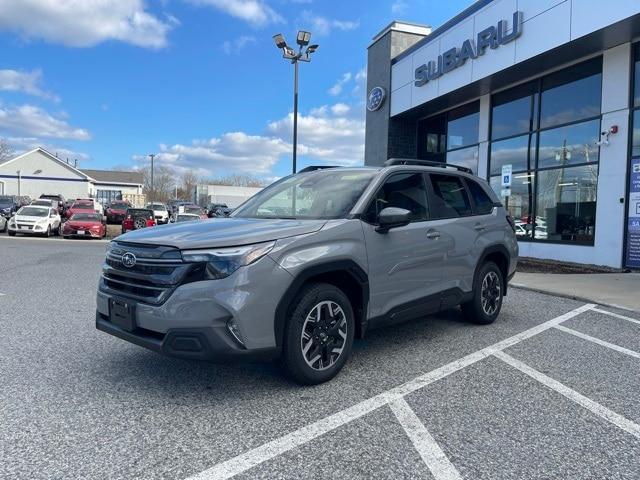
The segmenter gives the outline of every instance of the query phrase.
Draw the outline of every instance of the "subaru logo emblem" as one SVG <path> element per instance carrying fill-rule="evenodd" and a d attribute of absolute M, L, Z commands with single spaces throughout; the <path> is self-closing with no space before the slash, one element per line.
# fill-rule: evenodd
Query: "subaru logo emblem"
<path fill-rule="evenodd" d="M 372 112 L 380 109 L 384 102 L 386 96 L 386 92 L 384 88 L 377 86 L 370 91 L 367 100 L 367 109 Z"/>
<path fill-rule="evenodd" d="M 134 267 L 136 264 L 137 260 L 136 256 L 132 253 L 130 252 L 126 252 L 128 253 L 123 254 L 121 259 L 122 263 L 125 267 L 130 268 Z"/>

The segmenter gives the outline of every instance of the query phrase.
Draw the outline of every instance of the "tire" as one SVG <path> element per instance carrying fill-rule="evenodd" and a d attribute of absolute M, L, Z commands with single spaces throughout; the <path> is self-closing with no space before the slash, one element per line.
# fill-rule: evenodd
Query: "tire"
<path fill-rule="evenodd" d="M 336 376 L 343 367 L 351 353 L 353 343 L 355 326 L 353 310 L 348 298 L 341 290 L 331 284 L 315 283 L 304 287 L 293 302 L 290 310 L 291 314 L 285 327 L 283 342 L 283 365 L 288 376 L 296 382 L 305 385 L 313 385 L 325 382 Z M 318 312 L 320 312 L 320 322 L 318 322 Z"/>
<path fill-rule="evenodd" d="M 477 274 L 474 284 L 474 294 L 473 299 L 461 306 L 463 313 L 467 320 L 475 324 L 486 325 L 493 323 L 500 313 L 503 301 L 504 291 L 504 281 L 502 272 L 494 262 L 486 262 L 480 268 Z"/>
<path fill-rule="evenodd" d="M 51 236 L 51 227 L 49 224 L 46 232 L 44 235 L 47 239 L 48 238 Z"/>
<path fill-rule="evenodd" d="M 15 236 L 16 234 L 16 232 L 12 231 L 8 231 L 8 235 L 11 236 Z"/>
<path fill-rule="evenodd" d="M 61 236 L 61 224 L 60 224 L 55 231 L 55 236 L 57 236 L 57 237 Z"/>

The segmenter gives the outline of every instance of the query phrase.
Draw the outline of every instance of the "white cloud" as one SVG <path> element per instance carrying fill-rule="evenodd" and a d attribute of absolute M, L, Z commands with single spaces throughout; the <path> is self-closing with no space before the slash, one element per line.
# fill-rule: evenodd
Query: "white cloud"
<path fill-rule="evenodd" d="M 338 104 L 334 104 L 331 108 L 332 113 L 337 116 L 344 116 L 348 114 L 352 108 L 348 105 L 343 103 L 336 103 Z"/>
<path fill-rule="evenodd" d="M 24 71 L 20 71 L 9 69 L 0 69 L 0 90 L 17 92 L 21 92 L 42 98 L 55 101 L 59 101 L 59 97 L 51 93 L 46 91 L 41 87 L 42 73 L 40 70 L 34 70 L 30 72 Z"/>
<path fill-rule="evenodd" d="M 7 30 L 15 32 L 27 39 L 36 38 L 73 47 L 90 47 L 105 41 L 114 40 L 149 48 L 161 48 L 167 45 L 167 34 L 178 22 L 175 18 L 169 16 L 162 20 L 147 11 L 143 0 L 25 0 L 0 0 L 0 30 Z"/>
<path fill-rule="evenodd" d="M 262 135 L 250 135 L 244 132 L 232 132 L 206 140 L 195 140 L 188 144 L 160 145 L 157 160 L 160 164 L 170 167 L 178 175 L 187 170 L 193 170 L 203 177 L 212 177 L 228 173 L 248 173 L 260 176 L 265 179 L 272 178 L 273 167 L 281 160 L 291 156 L 292 147 L 291 142 L 293 114 L 289 114 L 283 118 L 270 123 Z M 353 111 L 349 105 L 338 103 L 331 106 L 325 105 L 311 110 L 308 115 L 300 115 L 298 119 L 298 154 L 316 162 L 345 165 L 356 165 L 364 163 L 364 133 L 365 127 L 363 111 L 359 116 L 349 116 Z M 147 161 L 144 155 L 133 156 L 134 161 L 141 165 Z"/>
<path fill-rule="evenodd" d="M 200 6 L 210 6 L 227 14 L 247 22 L 255 26 L 262 26 L 275 23 L 281 23 L 285 21 L 278 13 L 261 0 L 185 0 L 189 3 Z"/>
<path fill-rule="evenodd" d="M 232 132 L 206 140 L 195 140 L 190 144 L 160 145 L 160 151 L 156 159 L 161 164 L 171 167 L 178 173 L 191 169 L 205 176 L 212 176 L 220 170 L 256 174 L 267 174 L 282 156 L 291 152 L 291 145 L 280 138 L 255 135 L 249 135 L 243 132 Z M 144 161 L 144 156 L 134 156 L 135 161 Z"/>
<path fill-rule="evenodd" d="M 354 165 L 361 164 L 364 159 L 364 141 L 365 125 L 364 118 L 339 116 L 332 110 L 344 111 L 343 107 L 335 108 L 337 104 L 330 108 L 335 116 L 331 117 L 326 115 L 321 116 L 310 114 L 306 116 L 301 114 L 298 118 L 299 153 L 312 159 L 343 165 Z M 267 130 L 270 134 L 283 138 L 290 138 L 293 124 L 293 114 L 289 114 L 283 119 L 270 123 Z"/>
<path fill-rule="evenodd" d="M 252 36 L 244 36 L 244 35 L 232 40 L 227 40 L 223 42 L 222 49 L 225 54 L 229 55 L 236 54 L 243 49 L 248 46 L 256 43 L 257 39 Z"/>
<path fill-rule="evenodd" d="M 401 0 L 395 0 L 391 6 L 391 10 L 393 14 L 403 14 L 407 11 L 408 7 L 408 5 L 405 1 Z"/>
<path fill-rule="evenodd" d="M 34 137 L 9 137 L 5 139 L 9 145 L 13 148 L 16 154 L 20 154 L 33 149 L 40 147 L 52 153 L 62 160 L 68 160 L 71 162 L 76 159 L 80 161 L 90 160 L 90 156 L 88 154 L 57 144 L 46 142 Z"/>
<path fill-rule="evenodd" d="M 337 96 L 341 94 L 345 85 L 352 79 L 352 74 L 349 72 L 343 74 L 340 78 L 328 91 L 329 94 L 333 96 Z"/>
<path fill-rule="evenodd" d="M 353 30 L 359 27 L 359 21 L 349 21 L 332 19 L 315 14 L 310 11 L 303 11 L 298 21 L 303 26 L 314 34 L 321 36 L 329 35 L 334 28 L 341 31 L 348 31 Z"/>
<path fill-rule="evenodd" d="M 6 131 L 21 136 L 29 136 L 60 139 L 89 140 L 91 136 L 87 130 L 79 128 L 73 127 L 66 121 L 64 113 L 54 116 L 39 107 L 31 105 L 11 106 L 5 107 L 0 104 L 0 131 Z"/>

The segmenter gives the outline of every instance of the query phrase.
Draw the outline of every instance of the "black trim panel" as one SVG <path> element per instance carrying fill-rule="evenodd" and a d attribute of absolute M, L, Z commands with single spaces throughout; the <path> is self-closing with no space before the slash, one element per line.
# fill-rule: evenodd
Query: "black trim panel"
<path fill-rule="evenodd" d="M 367 329 L 367 309 L 369 301 L 369 288 L 368 275 L 358 264 L 351 260 L 338 260 L 309 267 L 297 275 L 277 305 L 274 322 L 274 332 L 277 349 L 282 350 L 284 331 L 288 315 L 289 308 L 303 285 L 311 278 L 323 274 L 334 272 L 344 272 L 349 274 L 361 287 L 363 301 L 361 306 L 356 306 L 352 305 L 354 312 L 361 309 L 361 337 Z"/>

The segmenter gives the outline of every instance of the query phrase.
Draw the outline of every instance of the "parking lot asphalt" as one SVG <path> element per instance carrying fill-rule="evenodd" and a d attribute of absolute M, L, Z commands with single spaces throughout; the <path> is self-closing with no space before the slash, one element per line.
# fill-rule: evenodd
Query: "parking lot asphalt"
<path fill-rule="evenodd" d="M 50 239 L 0 238 L 0 478 L 164 478 L 171 479 L 256 478 L 559 479 L 637 479 L 640 454 L 640 315 L 511 288 L 500 318 L 491 326 L 470 326 L 456 309 L 370 334 L 356 343 L 353 356 L 341 374 L 329 384 L 302 388 L 284 379 L 275 363 L 216 365 L 166 358 L 94 330 L 95 292 L 106 243 Z"/>

